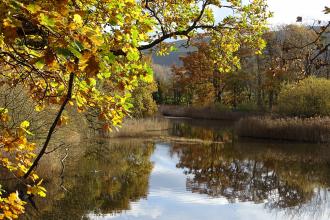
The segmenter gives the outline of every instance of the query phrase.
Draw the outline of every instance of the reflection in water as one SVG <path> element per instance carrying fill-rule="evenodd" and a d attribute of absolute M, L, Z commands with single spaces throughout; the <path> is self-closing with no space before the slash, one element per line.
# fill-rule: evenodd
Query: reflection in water
<path fill-rule="evenodd" d="M 109 145 L 109 143 L 100 143 L 97 145 L 89 145 L 85 153 L 73 164 L 68 164 L 65 176 L 64 184 L 68 190 L 58 198 L 47 198 L 48 200 L 52 199 L 46 207 L 40 204 L 41 212 L 34 217 L 37 219 L 77 219 L 86 218 L 89 213 L 101 214 L 118 213 L 130 209 L 130 203 L 146 197 L 148 190 L 148 179 L 153 166 L 150 161 L 150 157 L 154 150 L 154 146 L 150 144 L 133 145 L 129 143 L 125 145 L 119 144 Z M 54 186 L 46 186 L 49 189 Z"/>
<path fill-rule="evenodd" d="M 330 184 L 330 146 L 281 143 L 275 143 L 240 141 L 231 141 L 233 137 L 230 126 L 220 127 L 215 126 L 210 128 L 210 121 L 205 123 L 189 121 L 175 121 L 171 135 L 226 142 L 223 144 L 184 144 L 180 143 L 164 144 L 159 143 L 154 144 L 133 140 L 121 140 L 117 143 L 100 142 L 86 145 L 83 152 L 81 146 L 77 148 L 79 153 L 73 155 L 66 166 L 64 184 L 69 192 L 65 192 L 52 182 L 48 182 L 49 195 L 46 200 L 37 201 L 39 213 L 32 212 L 28 217 L 35 219 L 136 219 L 142 220 L 155 219 L 163 220 L 174 219 L 186 220 L 203 219 L 286 219 L 290 217 L 298 219 L 328 219 L 329 215 L 328 189 Z"/>
<path fill-rule="evenodd" d="M 185 169 L 185 173 L 192 177 L 187 177 L 187 186 L 188 190 L 208 195 L 214 197 L 225 197 L 231 202 L 236 202 L 237 200 L 241 202 L 252 201 L 256 203 L 266 203 L 269 208 L 287 208 L 299 206 L 311 200 L 314 195 L 314 186 L 321 186 L 320 177 L 316 176 L 314 171 L 316 167 L 325 169 L 324 174 L 330 171 L 328 164 L 314 164 L 304 165 L 304 161 L 288 161 L 281 155 L 269 155 L 264 152 L 260 152 L 264 157 L 256 158 L 245 150 L 240 152 L 231 146 L 225 147 L 220 145 L 204 146 L 185 146 L 177 144 L 172 146 L 171 151 L 172 154 L 177 154 L 180 159 L 177 167 Z M 270 149 L 260 148 L 261 151 Z M 300 174 L 305 173 L 305 175 Z"/>
<path fill-rule="evenodd" d="M 179 120 L 172 120 L 172 130 L 170 131 L 171 135 L 176 136 L 188 138 L 193 138 L 205 140 L 211 140 L 217 142 L 229 142 L 233 139 L 232 130 L 233 123 L 229 122 L 218 125 L 211 122 L 213 121 L 203 120 L 192 120 L 183 119 Z"/>
<path fill-rule="evenodd" d="M 235 142 L 237 143 L 215 144 L 206 146 L 200 145 L 185 145 L 180 143 L 172 144 L 170 151 L 171 155 L 175 155 L 180 159 L 177 164 L 177 168 L 182 168 L 187 176 L 187 190 L 194 193 L 205 194 L 211 197 L 215 197 L 226 198 L 230 203 L 239 202 L 253 202 L 257 204 L 262 203 L 268 208 L 272 210 L 284 210 L 289 214 L 296 217 L 308 214 L 319 217 L 328 205 L 327 200 L 328 193 L 326 188 L 330 186 L 330 151 L 327 146 L 280 143 L 268 144 L 264 142 L 255 143 L 243 142 Z M 211 129 L 203 123 L 196 124 L 194 121 L 187 123 L 180 121 L 174 123 L 172 134 L 180 136 L 207 139 L 228 142 L 228 138 L 234 138 L 230 135 L 231 129 Z M 196 126 L 190 126 L 194 122 Z"/>

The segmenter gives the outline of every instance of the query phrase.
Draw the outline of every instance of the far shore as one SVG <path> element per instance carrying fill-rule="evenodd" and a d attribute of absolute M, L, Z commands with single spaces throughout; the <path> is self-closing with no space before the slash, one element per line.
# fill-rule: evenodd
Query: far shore
<path fill-rule="evenodd" d="M 160 116 L 152 118 L 136 119 L 129 119 L 118 132 L 115 131 L 105 136 L 109 138 L 148 138 L 169 141 L 191 143 L 205 143 L 209 141 L 187 138 L 177 138 L 169 137 L 168 130 L 172 128 L 169 120 L 174 119 L 192 119 L 213 120 L 220 124 L 224 121 L 232 121 L 234 125 L 233 131 L 235 136 L 239 138 L 250 138 L 268 140 L 274 140 L 298 142 L 323 143 L 330 143 L 330 117 L 316 117 L 308 118 L 286 117 L 281 117 L 274 115 L 264 113 L 242 112 L 218 112 L 214 109 L 210 108 L 199 109 L 197 110 L 193 108 L 177 106 L 161 106 L 159 110 Z"/>
<path fill-rule="evenodd" d="M 260 116 L 265 115 L 265 113 L 259 112 L 255 112 L 233 111 L 221 111 L 214 107 L 201 107 L 199 108 L 186 106 L 166 105 L 163 105 L 159 106 L 159 111 L 162 115 L 167 117 L 184 118 L 202 119 L 213 120 L 229 120 L 236 121 L 242 118 L 254 116 Z"/>

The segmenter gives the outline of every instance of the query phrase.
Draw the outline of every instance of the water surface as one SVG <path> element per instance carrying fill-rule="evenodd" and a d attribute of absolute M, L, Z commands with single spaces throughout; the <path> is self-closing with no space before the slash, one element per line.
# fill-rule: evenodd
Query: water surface
<path fill-rule="evenodd" d="M 49 190 L 47 200 L 35 200 L 38 211 L 31 208 L 26 218 L 31 219 L 124 219 L 142 220 L 157 219 L 161 220 L 244 219 L 330 219 L 329 205 L 330 165 L 330 146 L 250 140 L 238 140 L 232 132 L 232 127 L 230 123 L 219 122 L 183 120 L 185 121 L 174 121 L 170 134 L 176 136 L 218 141 L 225 144 L 205 144 L 189 142 L 181 143 L 152 142 L 139 139 L 111 140 L 96 140 L 71 147 L 63 175 L 59 179 L 61 167 L 54 167 L 45 186 Z"/>

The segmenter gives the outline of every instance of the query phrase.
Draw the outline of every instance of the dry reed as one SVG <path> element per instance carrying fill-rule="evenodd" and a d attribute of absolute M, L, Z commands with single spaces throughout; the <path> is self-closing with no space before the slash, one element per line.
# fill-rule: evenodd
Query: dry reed
<path fill-rule="evenodd" d="M 111 132 L 106 136 L 109 137 L 139 137 L 137 138 L 144 137 L 149 137 L 158 136 L 167 131 L 170 127 L 169 121 L 163 118 L 157 118 L 152 118 L 132 119 L 128 119 L 124 121 L 123 126 L 116 131 Z"/>
<path fill-rule="evenodd" d="M 245 117 L 253 115 L 260 115 L 257 113 L 244 112 L 234 111 L 229 111 L 231 110 L 226 111 L 220 110 L 215 107 L 194 107 L 178 106 L 164 105 L 159 107 L 159 112 L 165 116 L 180 117 L 185 117 L 197 119 L 203 119 L 224 120 L 238 120 Z"/>
<path fill-rule="evenodd" d="M 247 118 L 243 118 L 236 123 L 235 129 L 238 136 L 245 137 L 282 140 L 295 141 L 308 142 L 321 143 L 330 142 L 330 117 L 299 118 L 283 118 L 261 117 L 251 117 Z"/>

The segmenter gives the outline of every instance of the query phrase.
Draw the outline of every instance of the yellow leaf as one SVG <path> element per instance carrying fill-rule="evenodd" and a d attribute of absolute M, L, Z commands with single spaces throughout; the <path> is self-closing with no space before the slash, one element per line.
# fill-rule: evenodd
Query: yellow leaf
<path fill-rule="evenodd" d="M 20 125 L 21 128 L 24 129 L 28 128 L 30 125 L 31 124 L 27 121 L 23 121 Z"/>
<path fill-rule="evenodd" d="M 83 23 L 83 21 L 80 15 L 79 14 L 75 14 L 74 17 L 73 21 L 74 19 L 74 23 L 79 24 L 77 25 L 82 25 Z"/>
<path fill-rule="evenodd" d="M 0 35 L 0 48 L 2 48 L 4 44 L 4 36 L 2 35 Z"/>
<path fill-rule="evenodd" d="M 45 107 L 43 104 L 39 104 L 35 106 L 35 110 L 38 112 L 42 111 Z"/>

